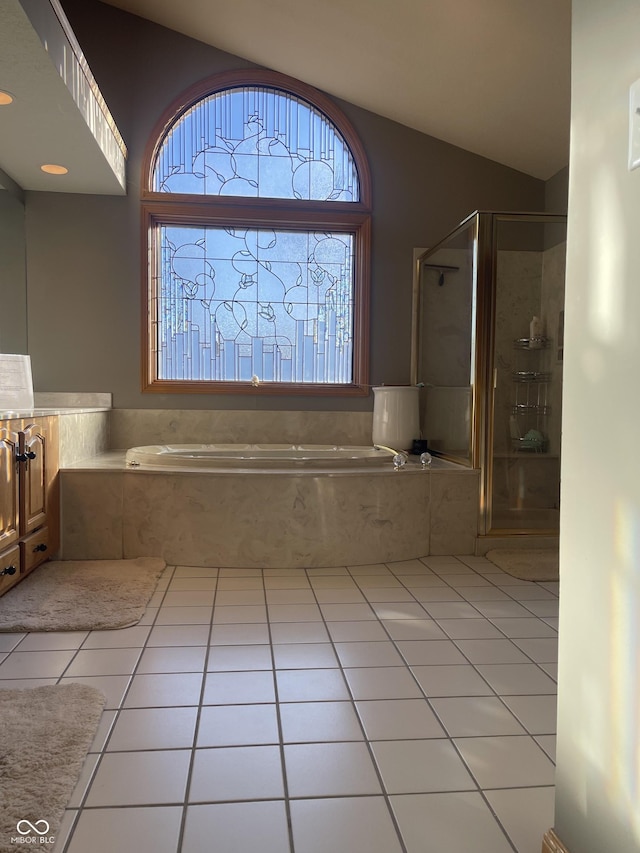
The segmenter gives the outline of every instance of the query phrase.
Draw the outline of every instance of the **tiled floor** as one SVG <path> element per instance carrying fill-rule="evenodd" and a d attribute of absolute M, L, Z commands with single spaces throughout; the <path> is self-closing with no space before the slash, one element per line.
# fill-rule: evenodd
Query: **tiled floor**
<path fill-rule="evenodd" d="M 0 686 L 22 686 L 80 681 L 102 688 L 108 698 L 103 720 L 58 837 L 54 853 L 206 853 L 539 853 L 543 834 L 553 823 L 558 584 L 520 582 L 481 557 L 428 557 L 418 560 L 366 566 L 303 570 L 168 568 L 141 624 L 125 630 L 0 636 Z"/>

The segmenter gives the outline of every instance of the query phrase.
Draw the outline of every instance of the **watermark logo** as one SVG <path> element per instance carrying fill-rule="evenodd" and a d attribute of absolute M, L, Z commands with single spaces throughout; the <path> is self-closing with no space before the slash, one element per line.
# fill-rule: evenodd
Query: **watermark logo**
<path fill-rule="evenodd" d="M 55 844 L 55 836 L 49 836 L 50 825 L 49 822 L 43 819 L 37 820 L 33 823 L 25 819 L 20 819 L 16 826 L 17 836 L 12 836 L 10 840 L 12 844 L 36 845 Z"/>

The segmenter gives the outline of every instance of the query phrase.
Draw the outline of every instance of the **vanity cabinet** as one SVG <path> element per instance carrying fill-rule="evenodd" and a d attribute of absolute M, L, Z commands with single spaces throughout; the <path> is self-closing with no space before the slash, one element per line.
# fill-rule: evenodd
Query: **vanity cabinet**
<path fill-rule="evenodd" d="M 0 596 L 58 550 L 59 538 L 58 453 L 58 425 L 56 416 L 30 419 L 13 419 L 0 421 Z"/>

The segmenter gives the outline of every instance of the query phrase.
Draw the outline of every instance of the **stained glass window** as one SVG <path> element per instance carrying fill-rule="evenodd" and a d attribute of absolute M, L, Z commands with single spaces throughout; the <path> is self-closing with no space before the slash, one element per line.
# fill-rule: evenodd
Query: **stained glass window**
<path fill-rule="evenodd" d="M 160 379 L 250 381 L 256 376 L 261 382 L 350 382 L 352 365 L 353 265 L 353 235 L 280 230 L 182 226 L 161 226 L 160 233 L 159 280 L 157 284 L 160 335 L 158 371 Z"/>
<path fill-rule="evenodd" d="M 350 151 L 341 135 L 329 120 L 309 104 L 285 92 L 263 87 L 241 87 L 213 94 L 188 109 L 167 135 L 159 151 L 153 177 L 153 187 L 155 191 L 230 196 L 345 201 L 358 201 L 359 195 L 357 172 Z"/>
<path fill-rule="evenodd" d="M 150 323 L 146 347 L 151 390 L 231 390 L 234 386 L 363 388 L 366 366 L 366 255 L 363 241 L 369 227 L 368 211 L 363 203 L 360 173 L 364 169 L 334 121 L 305 96 L 271 85 L 235 85 L 211 90 L 177 113 L 159 140 L 150 161 L 147 215 L 150 272 L 147 301 Z"/>

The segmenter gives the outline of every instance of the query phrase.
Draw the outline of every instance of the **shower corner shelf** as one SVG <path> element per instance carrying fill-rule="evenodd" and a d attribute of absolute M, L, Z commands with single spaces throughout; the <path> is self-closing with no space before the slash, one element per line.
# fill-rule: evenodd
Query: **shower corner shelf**
<path fill-rule="evenodd" d="M 531 350 L 533 351 L 543 349 L 548 349 L 552 340 L 544 335 L 531 338 L 523 338 L 517 339 L 513 342 L 514 348 L 524 350 Z"/>
<path fill-rule="evenodd" d="M 547 422 L 551 409 L 548 403 L 548 385 L 551 381 L 551 373 L 546 370 L 550 339 L 545 337 L 519 338 L 513 342 L 514 349 L 518 351 L 511 377 L 514 389 L 511 410 L 512 420 L 510 442 L 511 450 L 514 455 L 531 455 L 546 454 L 549 449 Z"/>

